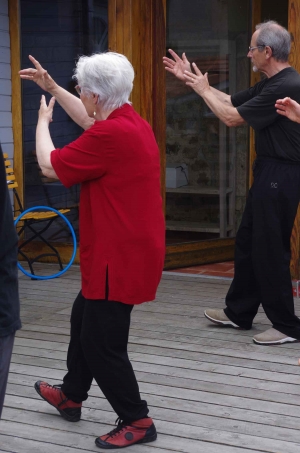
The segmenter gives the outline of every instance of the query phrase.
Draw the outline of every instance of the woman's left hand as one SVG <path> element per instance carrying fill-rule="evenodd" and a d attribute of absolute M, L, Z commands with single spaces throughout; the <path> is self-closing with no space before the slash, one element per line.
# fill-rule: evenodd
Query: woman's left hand
<path fill-rule="evenodd" d="M 53 121 L 52 117 L 53 113 L 53 110 L 55 102 L 55 98 L 53 96 L 50 100 L 48 106 L 44 95 L 42 95 L 40 104 L 39 115 L 39 120 L 43 120 L 47 122 L 48 124 Z"/>
<path fill-rule="evenodd" d="M 190 86 L 195 92 L 201 96 L 205 93 L 204 92 L 210 89 L 210 86 L 208 80 L 208 73 L 205 73 L 204 76 L 195 63 L 192 63 L 192 66 L 195 72 L 195 74 L 190 72 L 190 71 L 185 70 L 184 72 L 184 76 L 186 81 L 186 85 Z"/>

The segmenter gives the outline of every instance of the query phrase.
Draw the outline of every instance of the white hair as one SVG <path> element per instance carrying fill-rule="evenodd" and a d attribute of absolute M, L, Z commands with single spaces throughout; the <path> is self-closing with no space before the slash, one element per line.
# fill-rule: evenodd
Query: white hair
<path fill-rule="evenodd" d="M 99 96 L 98 102 L 104 110 L 113 110 L 120 107 L 126 103 L 131 104 L 129 97 L 133 87 L 134 74 L 134 70 L 130 62 L 124 55 L 113 52 L 107 52 L 103 53 L 97 53 L 90 56 L 81 56 L 78 61 L 74 72 L 73 79 L 76 79 L 78 84 L 83 92 L 89 94 L 93 93 Z"/>

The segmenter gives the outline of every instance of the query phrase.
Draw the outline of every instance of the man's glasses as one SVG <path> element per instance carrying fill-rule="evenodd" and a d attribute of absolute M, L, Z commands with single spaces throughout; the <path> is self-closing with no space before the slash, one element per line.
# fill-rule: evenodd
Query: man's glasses
<path fill-rule="evenodd" d="M 75 88 L 76 91 L 79 96 L 80 96 L 82 91 L 80 86 L 78 85 L 76 85 Z"/>
<path fill-rule="evenodd" d="M 252 46 L 254 47 L 249 46 L 249 52 L 251 52 L 251 53 L 256 49 L 267 47 L 264 45 L 259 45 L 257 46 Z"/>

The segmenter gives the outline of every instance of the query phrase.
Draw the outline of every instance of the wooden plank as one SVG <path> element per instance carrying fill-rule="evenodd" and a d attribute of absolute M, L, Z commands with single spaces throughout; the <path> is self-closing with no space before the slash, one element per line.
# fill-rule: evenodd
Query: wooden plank
<path fill-rule="evenodd" d="M 292 428 L 296 428 L 299 423 L 299 413 L 297 401 L 291 404 L 282 403 L 244 397 L 239 397 L 223 394 L 217 396 L 213 393 L 197 390 L 181 389 L 179 398 L 179 389 L 175 387 L 163 385 L 158 385 L 141 381 L 140 386 L 141 394 L 147 398 L 152 407 L 165 408 L 198 414 L 207 414 L 233 419 L 256 422 L 263 420 L 263 424 Z M 33 376 L 28 376 L 13 374 L 10 377 L 6 392 L 5 409 L 3 418 L 7 419 L 7 411 L 12 409 L 29 410 L 38 412 L 49 413 L 49 408 L 46 404 L 41 405 L 40 400 L 34 389 L 33 385 L 37 378 Z M 96 385 L 92 384 L 89 394 L 89 398 L 84 404 L 83 410 L 87 409 L 87 414 L 83 413 L 85 418 L 90 414 L 90 410 L 102 410 L 111 411 L 111 407 L 101 393 Z M 34 399 L 39 402 L 38 408 Z M 228 408 L 230 408 L 230 412 L 228 415 Z"/>
<path fill-rule="evenodd" d="M 296 373 L 296 366 L 282 366 L 281 370 L 277 372 L 274 370 L 253 369 L 254 365 L 251 367 L 244 367 L 242 363 L 229 365 L 222 363 L 207 362 L 193 359 L 177 358 L 170 356 L 158 356 L 149 350 L 147 355 L 144 350 L 142 353 L 129 353 L 133 362 L 139 362 L 148 364 L 152 366 L 151 370 L 155 370 L 155 365 L 158 365 L 158 370 L 162 366 L 167 366 L 171 368 L 180 368 L 179 374 L 186 371 L 186 376 L 192 379 L 201 378 L 201 374 L 196 371 L 203 372 L 204 377 L 206 372 L 211 373 L 212 371 L 217 374 L 227 375 L 232 377 L 236 376 L 246 378 L 252 378 L 256 380 L 253 385 L 261 380 L 278 383 L 277 382 L 300 385 L 300 378 L 298 373 Z M 49 367 L 53 359 L 53 364 L 56 363 L 61 367 L 61 360 L 65 366 L 66 352 L 61 351 L 55 352 L 53 350 L 49 358 L 49 352 L 42 353 L 38 350 L 35 352 L 26 352 L 27 348 L 18 347 L 14 349 L 14 355 L 13 359 L 14 363 L 23 364 L 29 364 Z M 288 373 L 290 367 L 292 372 Z M 242 380 L 238 379 L 240 385 Z M 272 391 L 272 386 L 268 388 Z M 284 367 L 287 370 L 284 373 Z"/>
<path fill-rule="evenodd" d="M 242 433 L 247 432 L 248 435 L 254 434 L 263 439 L 271 437 L 280 441 L 288 437 L 292 440 L 298 438 L 294 431 L 298 432 L 297 423 L 299 424 L 299 417 L 294 417 L 292 421 L 293 429 L 278 426 L 277 421 L 280 423 L 279 417 L 274 417 L 269 420 L 269 424 L 264 424 L 264 418 L 271 416 L 267 414 L 260 413 L 261 418 L 259 426 L 257 419 L 252 422 L 249 420 L 240 422 L 240 419 L 235 420 L 235 430 Z M 192 410 L 185 412 L 185 424 L 201 428 L 213 429 L 214 420 L 218 425 L 218 429 L 225 431 L 231 431 L 233 422 L 228 411 L 228 407 L 224 412 L 224 416 L 220 416 L 218 405 L 211 415 L 205 414 L 203 410 L 199 413 Z M 102 398 L 92 398 L 87 401 L 93 400 L 90 404 L 83 408 L 87 410 L 83 414 L 83 420 L 92 422 L 101 419 L 101 424 L 111 424 L 114 416 L 111 409 Z M 28 398 L 22 398 L 11 402 L 17 408 L 18 401 L 22 409 L 33 411 L 48 414 L 54 413 L 55 409 L 51 408 L 43 402 L 37 399 L 28 401 Z M 178 418 L 175 410 L 168 407 L 161 407 L 151 406 L 151 412 L 156 421 L 157 427 L 163 422 L 178 423 Z M 84 433 L 93 435 L 94 423 L 89 423 Z M 13 421 L 13 419 L 5 413 L 4 420 Z M 281 416 L 284 421 L 288 424 L 288 416 L 285 417 Z M 20 417 L 23 423 L 27 423 L 25 419 Z M 214 406 L 210 405 L 209 410 Z M 162 434 L 168 434 L 163 431 Z M 237 412 L 241 414 L 241 410 Z M 33 418 L 37 419 L 37 415 Z M 108 428 L 104 426 L 104 430 Z"/>
<path fill-rule="evenodd" d="M 159 408 L 165 408 L 169 409 L 169 414 L 166 414 L 166 419 L 170 419 L 172 415 L 171 411 L 183 411 L 190 414 L 215 416 L 232 420 L 239 420 L 266 425 L 298 429 L 299 423 L 299 415 L 298 406 L 292 405 L 287 408 L 286 404 L 273 403 L 268 401 L 252 400 L 245 398 L 237 398 L 229 396 L 223 396 L 217 402 L 214 395 L 206 392 L 199 392 L 197 401 L 193 401 L 189 398 L 184 399 L 188 392 L 184 392 L 182 399 L 175 395 L 173 390 L 166 387 L 160 388 L 160 392 L 156 396 L 156 386 L 149 384 L 142 384 L 141 389 L 142 394 L 148 399 L 151 404 L 151 412 L 154 407 L 156 412 L 155 417 L 161 418 Z M 24 377 L 20 385 L 12 383 L 8 384 L 6 395 L 6 407 L 2 418 L 8 420 L 13 420 L 13 415 L 17 409 L 20 413 L 18 418 L 22 418 L 22 411 L 27 410 L 39 412 L 47 412 L 47 405 L 37 404 L 34 400 L 41 402 L 32 385 L 34 379 L 32 378 L 29 386 L 24 386 Z M 112 410 L 106 399 L 100 395 L 97 386 L 93 385 L 89 393 L 89 399 L 84 403 L 83 410 L 83 418 L 90 417 L 90 410 L 95 411 L 106 411 L 111 412 Z"/>
<path fill-rule="evenodd" d="M 156 302 L 134 307 L 129 352 L 139 383 L 141 394 L 147 399 L 159 433 L 156 443 L 143 446 L 143 451 L 151 453 L 174 451 L 192 453 L 203 451 L 211 453 L 271 452 L 297 453 L 300 442 L 299 426 L 300 378 L 297 363 L 298 345 L 294 344 L 277 347 L 263 348 L 251 343 L 252 332 L 232 329 L 221 329 L 210 324 L 203 316 L 203 309 L 208 304 L 222 305 L 229 282 L 184 276 L 168 273 L 162 278 Z M 66 370 L 65 361 L 69 338 L 69 319 L 72 302 L 80 285 L 77 265 L 65 277 L 53 281 L 35 282 L 20 275 L 20 289 L 24 327 L 16 336 L 2 421 L 0 425 L 0 441 L 9 453 L 63 452 L 94 451 L 94 438 L 104 430 L 109 430 L 115 418 L 113 411 L 95 383 L 91 387 L 89 399 L 84 403 L 82 420 L 76 425 L 62 421 L 56 411 L 38 396 L 32 385 L 38 379 L 46 379 L 53 383 L 61 382 Z M 261 310 L 256 319 L 256 330 L 263 328 L 266 319 Z M 135 446 L 127 450 L 141 452 L 141 447 Z"/>

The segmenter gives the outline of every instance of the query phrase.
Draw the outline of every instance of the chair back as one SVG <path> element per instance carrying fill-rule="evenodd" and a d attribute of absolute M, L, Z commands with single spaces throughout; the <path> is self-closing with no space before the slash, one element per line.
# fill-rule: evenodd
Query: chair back
<path fill-rule="evenodd" d="M 8 155 L 5 153 L 3 154 L 4 158 L 4 162 L 6 173 L 6 177 L 7 185 L 9 189 L 13 189 L 18 187 L 18 183 L 17 183 L 13 168 L 12 167 L 10 160 L 8 159 Z"/>
<path fill-rule="evenodd" d="M 19 213 L 23 212 L 24 210 L 22 203 L 17 191 L 18 185 L 14 171 L 10 161 L 7 154 L 3 153 L 5 169 L 6 171 L 6 178 L 8 189 L 12 189 L 17 205 L 15 205 L 14 214 L 16 216 L 18 212 Z"/>

